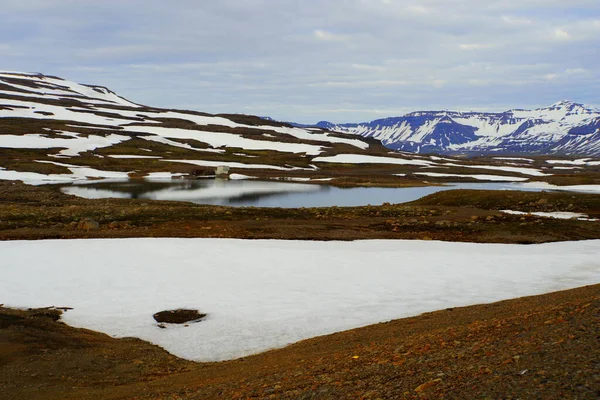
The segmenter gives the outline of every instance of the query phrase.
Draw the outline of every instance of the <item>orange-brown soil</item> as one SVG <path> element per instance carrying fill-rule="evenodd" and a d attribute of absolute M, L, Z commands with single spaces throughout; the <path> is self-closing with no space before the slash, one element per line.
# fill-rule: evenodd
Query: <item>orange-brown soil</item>
<path fill-rule="evenodd" d="M 195 363 L 179 359 L 152 345 L 136 339 L 115 339 L 100 333 L 72 328 L 54 320 L 58 312 L 50 310 L 17 311 L 0 307 L 0 399 L 272 399 L 597 399 L 600 394 L 600 322 L 600 284 L 577 289 L 483 305 L 443 310 L 303 341 L 284 348 L 237 360 L 217 363 Z"/>

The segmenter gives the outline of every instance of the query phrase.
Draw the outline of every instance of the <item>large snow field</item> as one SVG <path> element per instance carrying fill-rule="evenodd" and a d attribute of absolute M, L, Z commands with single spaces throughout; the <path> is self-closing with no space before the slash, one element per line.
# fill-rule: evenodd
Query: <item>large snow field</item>
<path fill-rule="evenodd" d="M 11 307 L 74 306 L 63 317 L 68 324 L 104 332 L 117 337 L 134 336 L 150 341 L 181 357 L 202 361 L 230 359 L 278 347 L 307 338 L 449 307 L 462 306 L 554 291 L 600 282 L 600 240 L 529 245 L 478 244 L 422 241 L 382 240 L 346 242 L 207 239 L 134 239 L 11 241 L 0 242 L 1 259 L 0 302 Z M 151 317 L 154 312 L 181 307 L 196 308 L 209 314 L 206 320 L 195 324 L 160 329 Z"/>

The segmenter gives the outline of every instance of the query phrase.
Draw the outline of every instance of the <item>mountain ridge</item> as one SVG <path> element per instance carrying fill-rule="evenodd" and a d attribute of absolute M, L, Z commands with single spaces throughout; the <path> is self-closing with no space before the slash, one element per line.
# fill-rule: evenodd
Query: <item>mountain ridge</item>
<path fill-rule="evenodd" d="M 460 154 L 466 153 L 485 154 L 489 153 L 520 154 L 600 155 L 600 110 L 583 104 L 568 100 L 562 100 L 549 106 L 530 110 L 516 108 L 501 112 L 487 112 L 443 110 L 433 111 L 419 110 L 395 117 L 388 117 L 359 123 L 336 124 L 326 121 L 321 121 L 313 126 L 324 129 L 378 139 L 388 148 L 395 150 L 425 153 Z"/>

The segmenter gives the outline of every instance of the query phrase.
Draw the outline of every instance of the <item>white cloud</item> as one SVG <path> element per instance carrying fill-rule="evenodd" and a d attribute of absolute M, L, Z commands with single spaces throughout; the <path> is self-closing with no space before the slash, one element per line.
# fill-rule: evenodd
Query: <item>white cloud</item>
<path fill-rule="evenodd" d="M 318 29 L 314 31 L 314 37 L 318 40 L 320 41 L 335 42 L 343 41 L 344 40 L 343 36 L 334 34 L 325 30 Z"/>
<path fill-rule="evenodd" d="M 360 64 L 354 63 L 353 65 L 352 63 L 352 68 L 359 70 L 372 71 L 381 72 L 387 70 L 388 68 L 381 66 L 365 64 Z"/>
<path fill-rule="evenodd" d="M 418 6 L 412 5 L 414 6 L 409 6 L 408 5 L 407 10 L 413 13 L 420 14 L 425 14 L 429 12 L 429 9 L 423 6 Z"/>
<path fill-rule="evenodd" d="M 511 25 L 532 25 L 533 23 L 532 19 L 510 16 L 502 16 L 501 18 L 504 23 Z"/>
<path fill-rule="evenodd" d="M 461 44 L 459 45 L 459 49 L 467 51 L 476 50 L 487 49 L 492 48 L 495 46 L 492 44 L 486 44 L 468 43 L 464 43 L 466 44 Z"/>
<path fill-rule="evenodd" d="M 373 87 L 400 86 L 409 84 L 409 82 L 402 80 L 374 80 L 370 81 L 330 81 L 310 84 L 309 86 L 314 87 L 343 87 L 350 88 Z"/>
<path fill-rule="evenodd" d="M 158 0 L 106 0 L 98 2 L 35 0 L 5 0 L 0 8 L 0 19 L 6 32 L 0 44 L 5 69 L 43 72 L 82 82 L 105 85 L 133 101 L 157 106 L 191 108 L 209 112 L 246 112 L 250 109 L 275 118 L 305 122 L 328 118 L 330 112 L 341 120 L 365 120 L 378 115 L 375 110 L 402 110 L 464 107 L 476 109 L 540 106 L 565 98 L 600 105 L 600 74 L 595 49 L 600 48 L 600 3 L 596 0 L 507 0 L 491 2 L 476 0 L 310 0 L 294 3 L 271 0 L 225 0 L 214 2 L 179 0 L 177 8 Z"/>
<path fill-rule="evenodd" d="M 568 75 L 576 75 L 585 74 L 589 72 L 589 71 L 583 68 L 569 68 L 565 70 L 565 74 Z"/>
<path fill-rule="evenodd" d="M 568 32 L 563 29 L 556 29 L 554 32 L 555 37 L 560 40 L 567 40 L 571 39 L 571 36 L 569 32 Z"/>

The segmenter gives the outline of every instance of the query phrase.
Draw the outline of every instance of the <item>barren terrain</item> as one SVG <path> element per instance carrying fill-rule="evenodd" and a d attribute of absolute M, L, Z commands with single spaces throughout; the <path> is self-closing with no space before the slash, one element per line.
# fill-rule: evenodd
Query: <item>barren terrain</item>
<path fill-rule="evenodd" d="M 23 399 L 247 399 L 345 399 L 350 398 L 373 399 L 384 398 L 427 399 L 437 398 L 460 399 L 470 398 L 493 399 L 595 399 L 599 397 L 600 379 L 599 352 L 597 340 L 599 333 L 600 285 L 479 306 L 449 309 L 303 341 L 285 348 L 237 360 L 218 363 L 194 363 L 178 359 L 157 347 L 136 339 L 114 339 L 99 333 L 69 327 L 55 320 L 61 312 L 54 310 L 19 311 L 0 308 L 0 399 Z"/>

